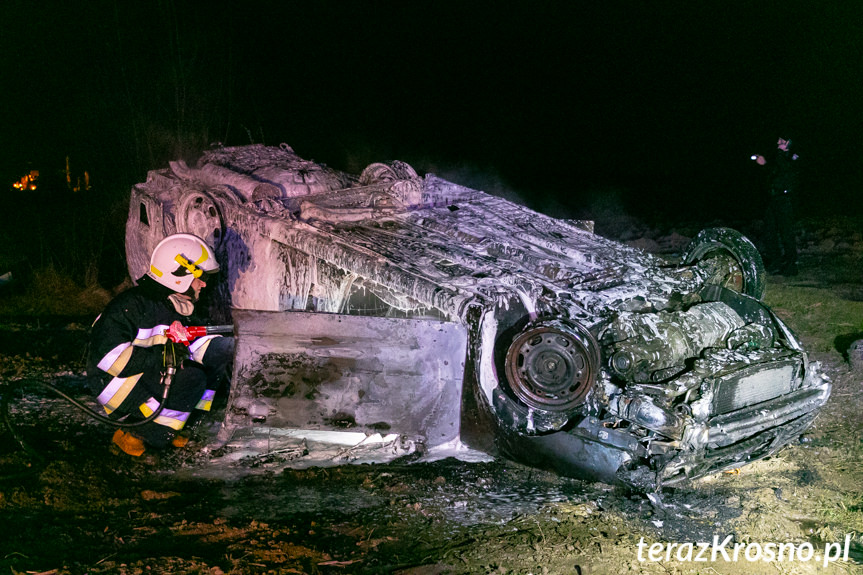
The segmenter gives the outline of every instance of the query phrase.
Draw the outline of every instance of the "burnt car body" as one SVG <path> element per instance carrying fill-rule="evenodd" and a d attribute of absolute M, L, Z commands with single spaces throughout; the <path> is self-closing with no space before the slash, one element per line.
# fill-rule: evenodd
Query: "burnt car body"
<path fill-rule="evenodd" d="M 428 449 L 457 440 L 484 452 L 576 477 L 645 488 L 668 485 L 739 466 L 776 452 L 806 429 L 830 394 L 830 385 L 787 326 L 762 302 L 764 270 L 756 248 L 746 238 L 727 228 L 704 229 L 676 262 L 594 235 L 590 222 L 555 219 L 500 198 L 428 174 L 422 178 L 406 163 L 373 164 L 355 176 L 300 158 L 285 144 L 277 148 L 258 145 L 210 150 L 191 168 L 181 161 L 154 172 L 132 190 L 127 231 L 127 256 L 131 278 L 144 274 L 152 248 L 166 235 L 177 232 L 195 233 L 213 244 L 223 269 L 217 308 L 231 311 L 239 342 L 223 434 L 256 427 L 288 429 L 348 429 L 365 433 L 394 432 Z"/>

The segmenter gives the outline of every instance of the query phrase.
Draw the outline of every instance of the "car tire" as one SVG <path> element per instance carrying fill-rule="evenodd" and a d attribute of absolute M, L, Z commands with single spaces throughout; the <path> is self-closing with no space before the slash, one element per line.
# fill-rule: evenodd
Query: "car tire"
<path fill-rule="evenodd" d="M 762 258 L 755 245 L 738 231 L 730 228 L 707 228 L 698 233 L 686 248 L 681 261 L 683 265 L 704 265 L 713 276 L 709 281 L 759 300 L 763 298 L 765 287 L 765 268 Z"/>
<path fill-rule="evenodd" d="M 600 358 L 599 344 L 587 329 L 574 321 L 546 318 L 541 318 L 531 321 L 528 315 L 501 331 L 495 340 L 494 361 L 495 387 L 491 403 L 501 423 L 509 430 L 528 435 L 542 434 L 562 429 L 579 412 L 598 379 Z M 553 362 L 556 367 L 550 370 L 542 367 Z"/>
<path fill-rule="evenodd" d="M 361 185 L 365 186 L 402 180 L 410 179 L 414 180 L 419 178 L 413 167 L 406 163 L 401 161 L 395 161 L 388 164 L 382 163 L 374 163 L 367 166 L 360 175 L 359 181 Z"/>
<path fill-rule="evenodd" d="M 177 216 L 177 228 L 180 232 L 193 234 L 203 239 L 215 249 L 219 249 L 224 233 L 223 216 L 216 201 L 207 192 L 193 191 L 184 195 L 178 203 Z"/>

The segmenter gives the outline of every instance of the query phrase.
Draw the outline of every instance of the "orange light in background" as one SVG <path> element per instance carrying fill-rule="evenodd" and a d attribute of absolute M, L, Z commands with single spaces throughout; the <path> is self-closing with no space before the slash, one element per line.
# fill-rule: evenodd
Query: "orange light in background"
<path fill-rule="evenodd" d="M 39 177 L 39 170 L 31 170 L 30 173 L 24 176 L 17 182 L 13 183 L 13 187 L 20 190 L 36 190 L 37 187 L 36 182 Z"/>

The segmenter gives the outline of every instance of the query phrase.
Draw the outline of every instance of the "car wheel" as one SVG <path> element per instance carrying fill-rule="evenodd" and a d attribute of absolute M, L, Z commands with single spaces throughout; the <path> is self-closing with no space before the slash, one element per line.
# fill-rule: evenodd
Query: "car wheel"
<path fill-rule="evenodd" d="M 187 194 L 180 200 L 177 212 L 177 225 L 178 231 L 194 234 L 203 239 L 217 250 L 223 238 L 223 221 L 221 213 L 213 198 L 202 192 L 192 192 Z"/>
<path fill-rule="evenodd" d="M 505 428 L 527 435 L 539 434 L 561 429 L 568 423 L 572 416 L 580 411 L 597 380 L 600 367 L 599 346 L 594 336 L 584 327 L 574 321 L 542 318 L 531 321 L 524 315 L 520 321 L 511 321 L 505 313 L 495 317 L 498 330 L 494 341 L 493 366 L 481 361 L 479 373 L 486 386 L 493 389 L 490 402 L 499 420 Z M 515 304 L 509 310 L 515 318 L 519 310 Z"/>
<path fill-rule="evenodd" d="M 530 326 L 515 338 L 506 355 L 506 374 L 509 387 L 515 396 L 530 408 L 556 412 L 568 412 L 582 404 L 598 375 L 599 363 L 598 345 L 591 333 L 580 325 L 555 321 Z"/>
<path fill-rule="evenodd" d="M 739 232 L 730 228 L 708 228 L 699 232 L 686 248 L 681 261 L 685 265 L 696 265 L 703 269 L 708 278 L 707 283 L 714 284 L 749 296 L 759 300 L 763 297 L 765 286 L 765 270 L 762 258 L 754 244 Z"/>
<path fill-rule="evenodd" d="M 401 161 L 395 161 L 389 164 L 379 163 L 374 163 L 367 166 L 362 173 L 359 180 L 360 184 L 365 186 L 379 183 L 383 183 L 409 179 L 419 179 L 416 171 L 408 164 Z"/>
<path fill-rule="evenodd" d="M 211 320 L 220 323 L 230 323 L 231 319 L 232 296 L 227 280 L 229 273 L 227 268 L 229 264 L 226 252 L 224 219 L 219 204 L 208 192 L 188 191 L 179 199 L 175 214 L 177 231 L 196 235 L 204 240 L 215 249 L 221 268 L 219 281 L 212 281 L 212 286 L 203 292 L 200 308 L 208 310 L 207 314 Z M 229 200 L 215 192 L 215 196 L 223 201 Z"/>

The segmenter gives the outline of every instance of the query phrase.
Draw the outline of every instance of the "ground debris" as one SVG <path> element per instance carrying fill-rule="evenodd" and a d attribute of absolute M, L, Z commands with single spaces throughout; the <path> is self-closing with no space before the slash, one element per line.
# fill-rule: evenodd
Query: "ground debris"
<path fill-rule="evenodd" d="M 140 492 L 140 496 L 144 501 L 163 500 L 171 498 L 180 496 L 181 494 L 177 492 L 159 492 L 147 489 Z"/>
<path fill-rule="evenodd" d="M 198 456 L 192 447 L 162 458 L 156 468 L 109 455 L 111 430 L 101 424 L 92 424 L 48 395 L 29 391 L 10 407 L 17 430 L 48 459 L 28 477 L 0 483 L 0 573 L 123 574 L 394 573 L 412 575 L 513 573 L 598 575 L 628 573 L 689 575 L 744 572 L 739 564 L 638 561 L 638 544 L 708 541 L 732 535 L 735 542 L 810 542 L 817 548 L 849 539 L 849 560 L 823 570 L 813 562 L 745 565 L 753 573 L 845 573 L 863 575 L 863 436 L 861 379 L 836 344 L 837 335 L 856 332 L 863 321 L 863 303 L 841 298 L 826 281 L 860 271 L 842 259 L 834 270 L 814 267 L 815 256 L 803 252 L 799 278 L 777 278 L 768 286 L 767 298 L 774 308 L 787 309 L 790 323 L 833 381 L 834 395 L 802 440 L 770 458 L 748 465 L 740 475 L 717 474 L 661 493 L 662 508 L 642 496 L 605 485 L 584 483 L 502 461 L 469 464 L 450 459 L 432 463 L 348 466 L 275 472 L 265 466 L 258 476 L 198 479 L 184 472 L 184 464 Z M 67 368 L 43 353 L 0 357 L 0 377 L 42 377 L 74 387 L 81 369 Z M 0 435 L 0 474 L 27 469 L 28 457 L 5 430 Z M 820 266 L 830 259 L 819 252 Z"/>

